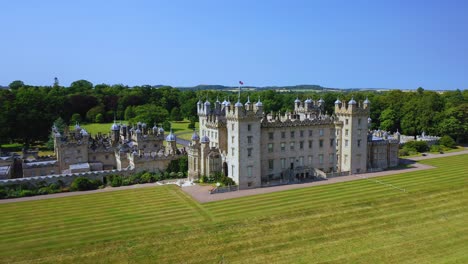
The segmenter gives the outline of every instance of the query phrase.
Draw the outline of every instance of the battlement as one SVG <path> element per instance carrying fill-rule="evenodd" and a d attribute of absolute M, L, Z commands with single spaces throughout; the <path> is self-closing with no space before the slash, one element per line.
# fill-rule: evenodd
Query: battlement
<path fill-rule="evenodd" d="M 357 102 L 353 99 L 346 103 L 347 102 L 341 102 L 338 98 L 335 102 L 335 114 L 338 115 L 350 115 L 354 114 L 363 115 L 367 115 L 367 117 L 370 113 L 370 103 L 368 99 L 366 99 L 363 103 L 359 102 Z"/>

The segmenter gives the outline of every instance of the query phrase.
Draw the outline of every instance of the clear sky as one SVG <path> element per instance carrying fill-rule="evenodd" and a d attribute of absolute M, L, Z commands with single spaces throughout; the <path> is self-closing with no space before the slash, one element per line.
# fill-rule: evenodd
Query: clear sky
<path fill-rule="evenodd" d="M 18 79 L 32 85 L 51 85 L 55 76 L 66 86 L 77 79 L 85 79 L 95 83 L 138 85 L 149 84 L 165 84 L 175 86 L 191 86 L 201 84 L 236 85 L 240 79 L 247 85 L 263 86 L 274 85 L 316 84 L 328 87 L 349 88 L 389 88 L 414 89 L 421 86 L 427 89 L 468 89 L 468 1 L 370 0 L 316 1 L 308 0 L 258 1 L 254 0 L 128 1 L 0 0 L 0 86 Z"/>

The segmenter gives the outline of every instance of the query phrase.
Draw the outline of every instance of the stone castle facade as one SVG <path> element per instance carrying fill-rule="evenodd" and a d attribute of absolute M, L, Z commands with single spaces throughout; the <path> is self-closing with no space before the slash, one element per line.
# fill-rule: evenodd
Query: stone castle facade
<path fill-rule="evenodd" d="M 164 130 L 155 126 L 151 128 L 142 122 L 133 127 L 115 123 L 110 128 L 111 132 L 107 135 L 99 134 L 93 137 L 84 129 L 77 124 L 72 131 L 67 131 L 62 134 L 54 127 L 52 129 L 54 140 L 54 149 L 56 160 L 40 161 L 30 162 L 23 164 L 23 177 L 27 177 L 57 174 L 67 174 L 94 171 L 117 170 L 124 170 L 141 171 L 145 170 L 153 172 L 166 169 L 171 160 L 177 159 L 182 155 L 187 154 L 182 150 L 177 148 L 176 143 L 176 136 L 171 132 L 166 136 Z"/>
<path fill-rule="evenodd" d="M 197 179 L 204 175 L 210 175 L 221 173 L 233 179 L 241 189 L 267 186 L 274 182 L 293 182 L 326 175 L 330 173 L 363 173 L 369 171 L 380 170 L 398 165 L 398 139 L 375 137 L 369 130 L 370 100 L 359 103 L 353 99 L 346 103 L 336 99 L 334 115 L 330 115 L 324 112 L 324 100 L 294 100 L 294 112 L 282 114 L 264 114 L 262 101 L 253 103 L 248 100 L 244 105 L 239 101 L 233 105 L 228 101 L 221 102 L 217 101 L 212 105 L 209 101 L 196 103 L 200 126 L 199 133 L 194 133 L 188 149 L 189 170 L 188 174 L 190 179 Z"/>

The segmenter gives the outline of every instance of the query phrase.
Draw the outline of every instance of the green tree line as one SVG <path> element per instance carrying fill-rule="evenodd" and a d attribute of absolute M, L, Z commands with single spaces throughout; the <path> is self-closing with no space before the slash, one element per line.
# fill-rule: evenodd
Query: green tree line
<path fill-rule="evenodd" d="M 21 81 L 14 81 L 9 85 L 10 89 L 0 89 L 0 143 L 19 142 L 27 146 L 34 141 L 46 141 L 50 132 L 52 123 L 59 117 L 69 124 L 76 122 L 111 122 L 114 118 L 135 123 L 140 120 L 151 125 L 155 123 L 160 124 L 168 120 L 196 119 L 196 105 L 198 100 L 209 100 L 213 103 L 216 99 L 237 102 L 237 93 L 212 90 L 177 89 L 169 86 L 154 86 L 146 85 L 129 87 L 121 84 L 112 85 L 104 84 L 95 85 L 85 80 L 74 81 L 69 87 L 60 86 L 56 78 L 52 86 L 34 86 L 25 84 Z M 316 100 L 322 97 L 325 101 L 325 109 L 328 114 L 332 114 L 334 110 L 334 101 L 338 98 L 344 102 L 353 98 L 359 102 L 369 98 L 371 105 L 372 128 L 394 131 L 398 130 L 404 134 L 411 135 L 419 134 L 423 131 L 432 135 L 448 135 L 460 142 L 466 142 L 468 131 L 468 90 L 458 90 L 439 93 L 420 88 L 414 92 L 404 92 L 400 90 L 393 90 L 385 92 L 363 91 L 320 92 L 322 91 L 280 93 L 270 90 L 245 91 L 241 95 L 241 102 L 246 102 L 249 97 L 252 104 L 260 99 L 263 103 L 265 113 L 293 111 L 293 101 L 298 97 L 302 100 L 309 98 Z"/>

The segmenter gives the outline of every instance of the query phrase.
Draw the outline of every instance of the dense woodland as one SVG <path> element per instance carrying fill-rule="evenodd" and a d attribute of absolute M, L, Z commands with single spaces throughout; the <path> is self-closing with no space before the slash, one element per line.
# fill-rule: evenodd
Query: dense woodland
<path fill-rule="evenodd" d="M 167 120 L 196 120 L 196 104 L 199 99 L 214 101 L 218 98 L 222 101 L 228 98 L 232 101 L 237 101 L 237 93 L 209 90 L 177 89 L 167 86 L 154 87 L 147 85 L 130 87 L 123 85 L 94 84 L 85 80 L 74 81 L 69 87 L 60 86 L 57 79 L 53 86 L 29 86 L 20 81 L 14 81 L 9 85 L 10 89 L 0 89 L 0 143 L 20 142 L 28 146 L 34 141 L 47 141 L 53 122 L 59 118 L 70 124 L 77 122 L 111 122 L 114 118 L 132 123 L 139 121 L 160 124 Z M 251 101 L 257 101 L 260 97 L 266 112 L 292 111 L 294 98 L 299 97 L 302 101 L 307 98 L 318 99 L 322 97 L 326 102 L 326 109 L 329 114 L 333 113 L 334 101 L 338 98 L 342 100 L 364 100 L 367 96 L 371 102 L 372 128 L 393 131 L 398 130 L 404 134 L 411 135 L 419 134 L 423 131 L 431 135 L 448 135 L 460 142 L 468 142 L 468 90 L 458 90 L 439 93 L 418 88 L 416 92 L 405 92 L 398 90 L 384 92 L 360 91 L 327 92 L 315 91 L 300 93 L 278 93 L 272 90 L 263 90 L 243 92 L 240 99 L 244 103 L 249 95 Z"/>

